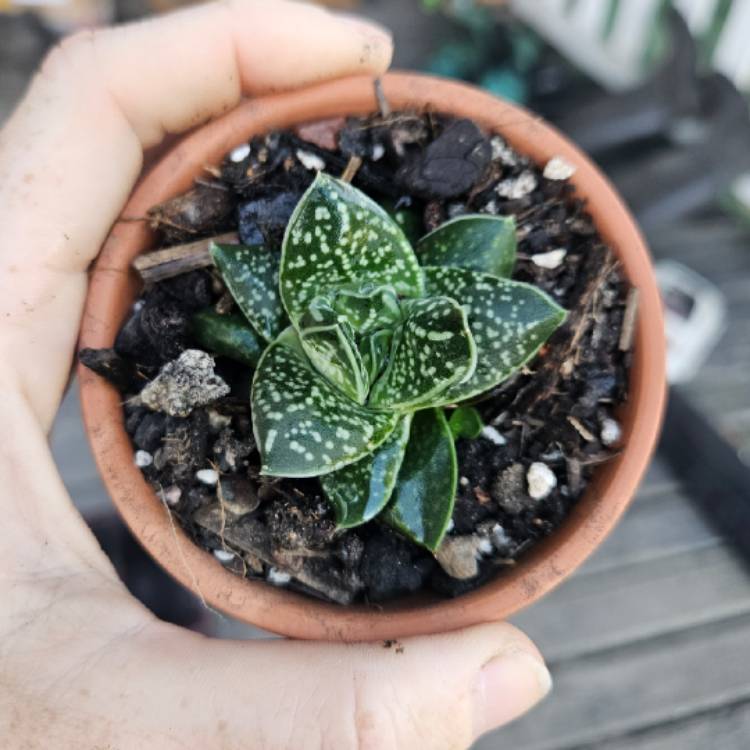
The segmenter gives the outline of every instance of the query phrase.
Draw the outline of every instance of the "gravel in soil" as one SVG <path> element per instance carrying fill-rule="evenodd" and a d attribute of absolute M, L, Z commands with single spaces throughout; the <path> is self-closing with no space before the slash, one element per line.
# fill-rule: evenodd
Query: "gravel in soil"
<path fill-rule="evenodd" d="M 83 363 L 113 383 L 124 394 L 125 424 L 143 473 L 188 534 L 234 572 L 343 604 L 359 601 L 377 603 L 422 590 L 453 597 L 480 586 L 557 528 L 583 492 L 597 466 L 617 452 L 615 408 L 626 399 L 630 352 L 620 347 L 629 289 L 612 252 L 602 243 L 584 205 L 569 183 L 569 164 L 535 165 L 496 136 L 486 135 L 471 122 L 431 114 L 395 113 L 384 116 L 338 120 L 258 137 L 233 152 L 189 193 L 150 211 L 166 247 L 235 229 L 246 243 L 262 241 L 278 249 L 289 214 L 319 168 L 339 176 L 356 156 L 353 184 L 377 199 L 408 211 L 421 234 L 462 213 L 512 214 L 518 223 L 519 261 L 513 278 L 538 285 L 571 313 L 531 364 L 476 404 L 486 426 L 478 439 L 457 441 L 460 477 L 451 532 L 436 558 L 377 521 L 339 533 L 318 481 L 261 477 L 249 406 L 250 372 L 219 356 L 213 382 L 225 384 L 221 397 L 169 414 L 142 406 L 138 394 L 163 366 L 193 348 L 189 322 L 192 312 L 211 304 L 228 314 L 234 305 L 213 269 L 196 270 L 146 287 L 110 349 L 80 352 Z"/>

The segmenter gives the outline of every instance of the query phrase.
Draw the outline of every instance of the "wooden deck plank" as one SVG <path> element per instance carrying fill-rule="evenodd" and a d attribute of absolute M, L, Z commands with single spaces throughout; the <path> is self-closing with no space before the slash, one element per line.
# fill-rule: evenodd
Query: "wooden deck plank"
<path fill-rule="evenodd" d="M 555 688 L 551 698 L 519 721 L 480 740 L 474 750 L 498 750 L 509 748 L 528 750 L 570 750 L 589 745 L 608 749 L 610 740 L 648 728 L 677 721 L 730 704 L 750 699 L 750 616 L 742 616 L 635 644 L 562 663 L 552 670 Z M 742 750 L 743 746 L 735 746 L 731 750 Z"/>
<path fill-rule="evenodd" d="M 551 663 L 574 659 L 600 650 L 611 649 L 664 634 L 750 612 L 750 572 L 740 565 L 731 549 L 721 543 L 701 549 L 676 554 L 660 560 L 626 565 L 587 575 L 578 575 L 530 609 L 512 618 L 512 622 L 520 627 L 534 640 Z"/>
<path fill-rule="evenodd" d="M 743 701 L 739 703 L 700 713 L 684 720 L 663 724 L 615 739 L 607 741 L 605 746 L 598 742 L 594 745 L 579 746 L 574 750 L 645 750 L 744 750 L 748 747 L 750 735 L 750 701 Z"/>

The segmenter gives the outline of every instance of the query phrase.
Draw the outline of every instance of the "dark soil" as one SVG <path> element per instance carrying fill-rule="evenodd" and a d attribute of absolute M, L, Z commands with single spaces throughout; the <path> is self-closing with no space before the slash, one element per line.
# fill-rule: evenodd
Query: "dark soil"
<path fill-rule="evenodd" d="M 111 350 L 81 352 L 82 362 L 109 379 L 124 393 L 126 427 L 145 475 L 191 538 L 240 575 L 259 577 L 341 603 L 380 602 L 424 588 L 450 597 L 473 589 L 509 565 L 561 523 L 584 490 L 597 466 L 616 452 L 611 437 L 615 407 L 625 400 L 630 354 L 621 342 L 628 287 L 610 250 L 604 246 L 584 207 L 566 180 L 547 180 L 539 167 L 469 123 L 439 116 L 398 113 L 385 117 L 354 119 L 253 139 L 248 154 L 235 153 L 187 195 L 151 211 L 150 220 L 162 231 L 163 247 L 236 229 L 246 242 L 262 240 L 279 248 L 288 215 L 314 176 L 309 163 L 322 159 L 326 172 L 341 174 L 353 156 L 363 160 L 352 183 L 372 196 L 415 212 L 422 233 L 465 211 L 515 215 L 519 230 L 519 260 L 514 278 L 536 284 L 570 312 L 567 322 L 555 333 L 534 362 L 476 405 L 490 431 L 477 439 L 458 441 L 460 479 L 449 545 L 458 557 L 470 555 L 471 578 L 453 578 L 444 568 L 456 570 L 376 521 L 354 530 L 338 532 L 317 480 L 294 480 L 259 477 L 259 458 L 252 433 L 249 400 L 251 372 L 219 357 L 216 370 L 233 389 L 230 394 L 182 419 L 132 405 L 132 397 L 168 362 L 186 348 L 197 348 L 190 338 L 190 313 L 211 304 L 230 312 L 232 305 L 216 273 L 199 269 L 145 288 Z M 527 471 L 537 461 L 552 470 L 558 483 L 545 498 L 534 501 L 528 492 Z M 537 266 L 531 256 L 560 248 L 568 251 L 558 267 Z"/>

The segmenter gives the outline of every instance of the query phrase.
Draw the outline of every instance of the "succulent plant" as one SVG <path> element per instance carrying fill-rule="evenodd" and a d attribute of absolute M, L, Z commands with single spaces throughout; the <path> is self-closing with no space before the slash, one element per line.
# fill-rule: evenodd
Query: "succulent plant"
<path fill-rule="evenodd" d="M 455 437 L 476 437 L 482 426 L 477 411 L 466 406 L 454 410 L 448 421 L 445 409 L 488 392 L 530 360 L 565 317 L 565 311 L 535 286 L 510 280 L 516 256 L 515 224 L 511 218 L 476 215 L 454 218 L 419 240 L 413 249 L 398 223 L 378 203 L 348 184 L 320 172 L 298 204 L 287 226 L 281 254 L 264 246 L 214 245 L 211 254 L 243 316 L 221 316 L 205 311 L 194 319 L 194 332 L 204 346 L 255 367 L 251 397 L 254 428 L 264 474 L 285 477 L 318 477 L 340 527 L 353 527 L 379 516 L 416 542 L 434 551 L 444 536 L 452 514 L 457 480 Z"/>

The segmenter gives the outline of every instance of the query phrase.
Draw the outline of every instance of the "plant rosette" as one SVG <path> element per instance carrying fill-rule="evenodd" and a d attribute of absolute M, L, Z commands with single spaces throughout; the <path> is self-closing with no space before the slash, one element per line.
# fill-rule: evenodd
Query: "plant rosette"
<path fill-rule="evenodd" d="M 441 632 L 508 617 L 549 592 L 582 563 L 613 528 L 632 498 L 654 448 L 664 401 L 664 342 L 658 292 L 647 250 L 629 214 L 611 187 L 585 155 L 536 116 L 466 85 L 407 73 L 384 76 L 381 90 L 394 113 L 417 113 L 399 124 L 440 116 L 473 122 L 490 139 L 499 134 L 508 147 L 482 146 L 496 167 L 483 193 L 470 193 L 477 179 L 461 188 L 494 241 L 469 254 L 460 234 L 475 218 L 443 223 L 453 210 L 444 195 L 407 188 L 417 199 L 413 226 L 395 192 L 370 181 L 376 174 L 401 186 L 403 159 L 365 150 L 355 180 L 384 206 L 323 174 L 300 202 L 312 167 L 297 154 L 296 128 L 374 115 L 380 105 L 370 77 L 356 77 L 250 101 L 186 137 L 143 178 L 93 268 L 81 333 L 81 397 L 87 432 L 104 482 L 122 517 L 141 543 L 165 569 L 213 607 L 251 624 L 291 637 L 357 641 Z M 244 246 L 219 244 L 213 251 L 215 268 L 188 287 L 134 274 L 131 266 L 155 268 L 181 243 L 191 264 L 194 240 L 235 229 L 228 212 L 243 202 L 248 178 L 264 180 L 259 151 L 238 162 L 233 152 L 291 132 L 291 181 L 281 180 L 282 204 L 274 201 L 264 249 L 243 235 Z M 515 277 L 535 282 L 534 297 L 551 317 L 548 329 L 489 384 L 468 395 L 482 375 L 485 358 L 514 352 L 490 346 L 479 314 L 497 315 L 491 305 L 472 305 L 470 280 L 510 289 L 516 236 L 497 214 L 517 214 L 523 251 Z M 590 308 L 586 294 L 594 286 L 612 303 L 601 320 L 614 326 L 602 340 L 616 359 L 617 394 L 582 424 L 570 409 L 570 387 L 586 387 L 591 377 L 584 366 L 569 372 L 558 363 Z M 551 456 L 562 433 L 583 462 L 589 456 L 602 414 L 618 422 L 622 438 L 601 463 L 587 462 L 583 476 L 555 467 L 558 485 L 540 505 L 546 517 L 515 517 L 494 482 L 508 473 L 526 500 L 534 501 L 529 473 L 538 457 Z M 532 176 L 539 182 L 533 198 L 553 189 L 561 229 L 551 229 L 556 248 L 574 242 L 558 271 L 538 266 L 525 212 L 516 195 Z M 363 269 L 339 248 L 345 220 L 335 226 L 322 214 L 310 230 L 301 227 L 305 216 L 325 208 L 326 186 L 348 210 L 349 230 L 388 236 L 387 242 L 371 242 L 391 260 Z M 188 192 L 208 198 L 200 213 L 224 217 L 194 233 L 181 234 L 162 222 L 160 235 L 132 216 L 154 216 L 153 207 L 184 203 Z M 201 375 L 200 401 L 189 418 L 182 402 L 163 410 L 152 385 L 170 364 L 173 383 L 188 361 Z M 490 532 L 493 553 L 459 578 L 446 581 L 445 552 Z M 316 224 L 337 251 L 337 273 L 317 274 L 301 260 L 324 254 Z M 502 382 L 525 358 L 531 359 L 565 313 L 549 305 L 542 288 L 568 310 L 568 317 L 535 365 Z M 576 166 L 568 186 L 547 180 L 542 167 L 558 157 Z M 341 173 L 352 153 L 321 145 L 322 171 Z M 626 302 L 617 278 L 633 288 L 627 347 L 615 334 Z M 455 491 L 454 528 L 443 537 L 452 493 L 426 490 L 425 479 Z M 437 152 L 435 132 L 427 126 L 416 142 L 423 155 Z M 220 463 L 237 446 L 247 453 L 226 476 Z M 204 170 L 223 161 L 217 189 L 208 190 Z M 297 377 L 311 383 L 310 404 L 298 398 Z M 251 492 L 238 517 L 232 509 L 243 486 Z M 224 539 L 234 555 L 230 563 L 214 554 Z M 132 403 L 137 395 L 153 398 L 157 412 Z M 286 220 L 296 204 L 297 247 Z M 399 533 L 393 508 L 409 507 Z M 559 382 L 568 389 L 544 399 L 547 386 Z M 202 238 L 197 268 L 207 266 Z M 497 523 L 513 537 L 508 550 Z M 268 398 L 266 414 L 250 406 Z M 455 488 L 455 455 L 462 474 Z M 392 215 L 409 240 L 393 229 Z M 222 254 L 233 269 L 220 268 Z M 563 193 L 574 197 L 567 211 Z"/>
<path fill-rule="evenodd" d="M 378 516 L 416 543 L 436 552 L 451 521 L 457 484 L 456 436 L 475 436 L 482 425 L 474 409 L 456 409 L 448 422 L 446 408 L 482 397 L 528 362 L 565 318 L 566 312 L 536 286 L 510 280 L 516 257 L 515 223 L 512 218 L 471 214 L 446 222 L 411 246 L 398 223 L 382 207 L 352 185 L 320 172 L 299 202 L 287 226 L 280 255 L 265 246 L 213 244 L 211 255 L 244 318 L 225 319 L 206 310 L 195 321 L 201 343 L 209 350 L 256 364 L 251 397 L 254 431 L 265 475 L 293 478 L 319 477 L 340 529 L 362 525 Z"/>

